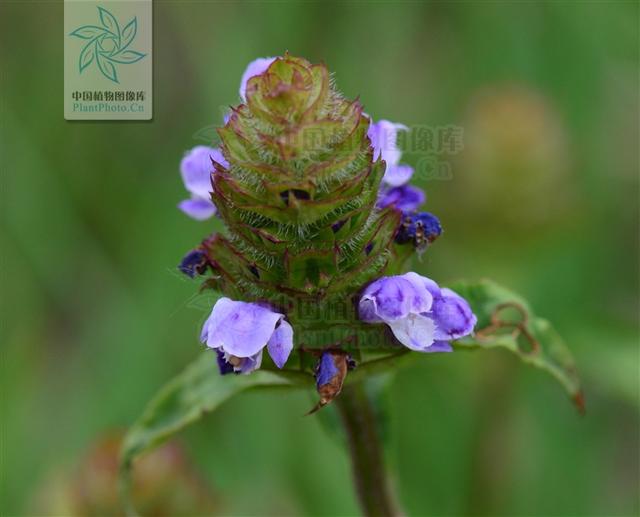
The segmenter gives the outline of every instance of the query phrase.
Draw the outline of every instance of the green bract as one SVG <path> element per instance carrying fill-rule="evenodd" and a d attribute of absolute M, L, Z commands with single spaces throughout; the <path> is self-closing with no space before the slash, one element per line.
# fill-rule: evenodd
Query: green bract
<path fill-rule="evenodd" d="M 384 273 L 396 251 L 393 239 L 402 215 L 395 209 L 376 210 L 375 205 L 385 166 L 381 160 L 374 161 L 372 148 L 366 134 L 371 120 L 363 114 L 361 102 L 348 100 L 335 90 L 325 65 L 312 65 L 306 60 L 285 55 L 274 62 L 265 73 L 250 79 L 246 90 L 247 102 L 234 109 L 226 125 L 218 131 L 222 141 L 222 151 L 229 164 L 228 169 L 217 163 L 212 197 L 228 230 L 227 236 L 216 235 L 206 244 L 218 278 L 210 285 L 231 298 L 251 301 L 262 299 L 287 309 L 304 300 L 320 303 L 357 292 L 362 286 Z"/>

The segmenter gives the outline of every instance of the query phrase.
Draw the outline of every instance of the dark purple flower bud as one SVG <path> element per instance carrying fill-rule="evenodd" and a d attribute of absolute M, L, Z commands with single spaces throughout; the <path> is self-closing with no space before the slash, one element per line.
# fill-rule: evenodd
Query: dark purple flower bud
<path fill-rule="evenodd" d="M 332 384 L 335 384 L 336 380 L 340 375 L 340 371 L 334 359 L 334 355 L 329 352 L 323 352 L 316 368 L 316 384 L 319 391 L 323 388 Z"/>
<path fill-rule="evenodd" d="M 442 229 L 439 219 L 433 214 L 426 212 L 422 212 L 414 214 L 406 214 L 397 234 L 395 239 L 397 243 L 402 244 L 413 242 L 416 248 L 423 249 L 441 235 Z"/>
<path fill-rule="evenodd" d="M 315 369 L 316 385 L 320 400 L 314 408 L 308 413 L 310 414 L 320 409 L 335 399 L 339 394 L 342 388 L 347 372 L 355 367 L 355 362 L 351 356 L 345 352 L 340 350 L 325 350 L 321 355 Z"/>
<path fill-rule="evenodd" d="M 183 273 L 191 278 L 195 278 L 196 274 L 200 275 L 205 272 L 208 264 L 206 253 L 200 249 L 195 249 L 186 254 L 178 266 L 178 269 Z"/>

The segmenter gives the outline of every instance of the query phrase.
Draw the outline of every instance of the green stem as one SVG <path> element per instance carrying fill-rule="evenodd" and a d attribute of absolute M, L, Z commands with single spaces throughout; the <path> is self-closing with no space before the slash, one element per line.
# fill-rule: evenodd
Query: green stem
<path fill-rule="evenodd" d="M 352 466 L 354 481 L 362 511 L 367 517 L 374 516 L 386 517 L 400 515 L 385 470 L 383 452 L 374 410 L 366 393 L 362 381 L 346 385 L 335 401 L 339 412 L 348 443 Z"/>

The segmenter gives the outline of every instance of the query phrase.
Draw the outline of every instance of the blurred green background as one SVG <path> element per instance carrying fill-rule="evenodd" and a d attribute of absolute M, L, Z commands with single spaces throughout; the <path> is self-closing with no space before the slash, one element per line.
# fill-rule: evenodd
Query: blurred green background
<path fill-rule="evenodd" d="M 63 120 L 62 2 L 2 2 L 0 15 L 2 179 L 2 515 L 65 515 L 59 500 L 97 440 L 130 424 L 156 390 L 200 352 L 197 335 L 206 310 L 194 296 L 198 284 L 175 273 L 180 257 L 218 224 L 193 222 L 174 207 L 185 195 L 177 169 L 183 152 L 201 142 L 198 130 L 220 123 L 222 107 L 237 103 L 239 78 L 250 59 L 289 52 L 326 63 L 346 96 L 360 95 L 367 113 L 411 125 L 461 125 L 464 129 L 464 151 L 436 158 L 451 165 L 452 182 L 416 176 L 428 193 L 427 208 L 440 216 L 446 232 L 414 268 L 444 283 L 459 277 L 491 277 L 528 297 L 539 314 L 552 320 L 573 350 L 585 384 L 587 416 L 578 416 L 559 385 L 501 352 L 425 356 L 400 374 L 391 391 L 389 464 L 408 515 L 460 515 L 631 516 L 639 513 L 638 198 L 638 2 L 350 2 L 156 2 L 154 8 L 154 121 L 69 123 Z M 356 515 L 347 456 L 312 417 L 300 417 L 312 404 L 307 393 L 253 393 L 236 399 L 180 437 L 184 453 L 220 515 Z M 185 504 L 172 514 L 197 514 Z M 416 165 L 422 156 L 406 153 L 406 161 Z"/>

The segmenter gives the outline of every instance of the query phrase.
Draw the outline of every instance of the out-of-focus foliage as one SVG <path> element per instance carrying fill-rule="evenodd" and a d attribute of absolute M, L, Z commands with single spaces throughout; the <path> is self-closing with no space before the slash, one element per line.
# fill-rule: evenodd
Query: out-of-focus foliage
<path fill-rule="evenodd" d="M 183 372 L 167 384 L 148 405 L 144 413 L 127 433 L 123 442 L 121 460 L 124 496 L 129 496 L 132 473 L 134 462 L 141 454 L 161 444 L 186 427 L 202 419 L 206 414 L 215 410 L 232 397 L 254 388 L 294 387 L 298 385 L 308 388 L 312 381 L 312 377 L 301 372 L 293 372 L 287 376 L 261 369 L 251 375 L 233 375 L 226 377 L 220 375 L 215 354 L 202 354 Z"/>
<path fill-rule="evenodd" d="M 389 395 L 389 455 L 400 494 L 409 515 L 637 515 L 639 395 L 638 376 L 638 7 L 636 2 L 450 3 L 304 3 L 159 2 L 154 5 L 154 121 L 147 123 L 66 123 L 62 111 L 62 3 L 3 2 L 0 7 L 2 234 L 2 513 L 27 516 L 36 495 L 58 469 L 78 463 L 106 429 L 129 426 L 159 387 L 182 370 L 199 350 L 198 331 L 213 301 L 174 270 L 181 256 L 219 223 L 195 223 L 174 208 L 184 195 L 177 169 L 182 152 L 203 141 L 228 105 L 236 103 L 239 78 L 250 59 L 289 52 L 328 64 L 345 96 L 360 96 L 367 113 L 411 125 L 464 127 L 463 148 L 457 153 L 429 153 L 408 149 L 405 155 L 428 194 L 427 209 L 440 216 L 445 232 L 414 267 L 446 285 L 456 278 L 490 277 L 524 295 L 537 315 L 551 320 L 571 347 L 585 387 L 587 415 L 580 418 L 558 394 L 558 388 L 505 353 L 424 355 L 399 373 Z M 228 495 L 225 514 L 357 514 L 347 458 L 314 417 L 301 417 L 313 404 L 305 393 L 283 392 L 249 393 L 233 400 L 183 434 L 187 454 L 217 493 Z M 431 175 L 427 158 L 451 165 L 450 175 Z"/>
<path fill-rule="evenodd" d="M 55 472 L 39 487 L 27 512 L 31 515 L 58 515 L 86 517 L 91 516 L 99 517 L 125 515 L 117 488 L 119 481 L 118 457 L 122 443 L 120 433 L 112 433 L 104 436 L 99 436 L 97 442 L 78 463 Z M 213 489 L 187 459 L 181 446 L 174 442 L 160 448 L 138 461 L 136 467 L 137 475 L 131 489 L 131 498 L 142 515 L 168 516 L 209 514 L 219 512 L 223 509 L 221 498 L 214 497 Z"/>
<path fill-rule="evenodd" d="M 526 301 L 507 289 L 487 280 L 473 282 L 458 282 L 453 286 L 454 290 L 468 301 L 474 313 L 478 318 L 475 334 L 454 342 L 459 348 L 482 349 L 505 349 L 515 354 L 524 361 L 548 373 L 561 383 L 580 411 L 584 413 L 584 400 L 574 359 L 568 348 L 549 321 L 534 316 Z"/>

